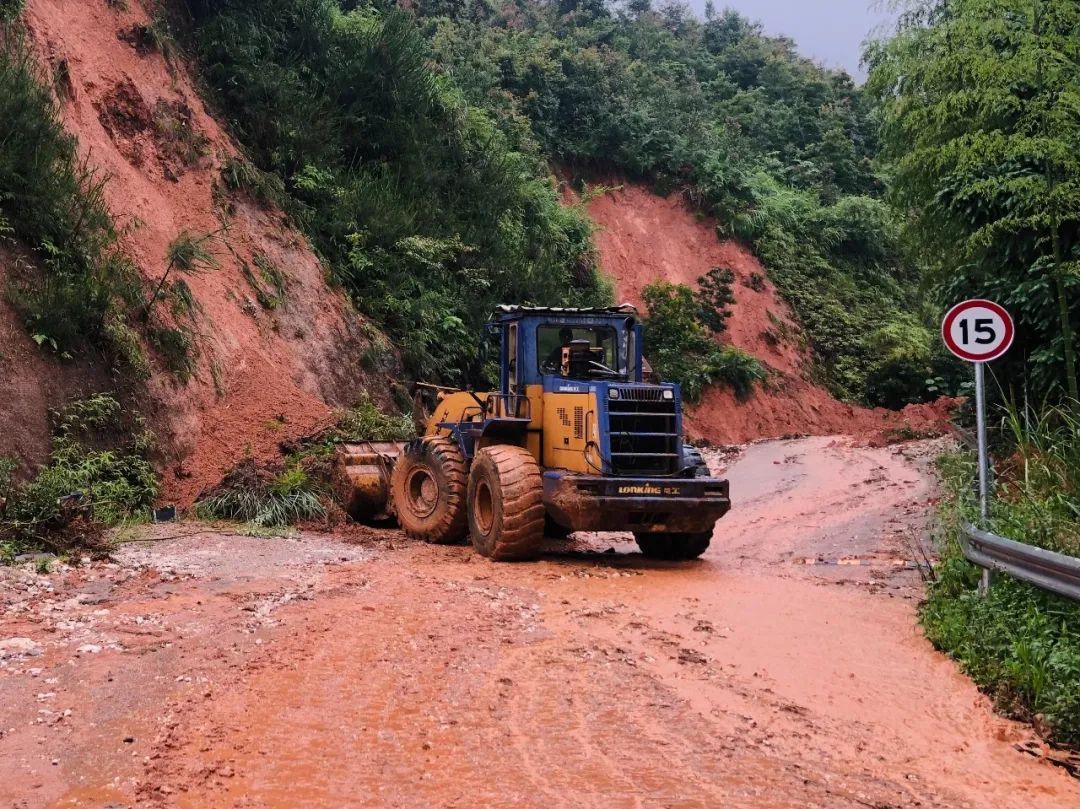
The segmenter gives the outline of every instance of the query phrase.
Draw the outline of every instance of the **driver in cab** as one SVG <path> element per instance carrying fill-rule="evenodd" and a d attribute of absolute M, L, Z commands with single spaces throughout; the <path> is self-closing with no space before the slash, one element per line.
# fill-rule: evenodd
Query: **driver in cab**
<path fill-rule="evenodd" d="M 559 330 L 559 345 L 552 350 L 544 363 L 544 367 L 555 372 L 564 373 L 567 369 L 562 369 L 564 350 L 569 349 L 574 340 L 573 330 L 568 327 L 564 327 Z"/>
<path fill-rule="evenodd" d="M 588 338 L 582 336 L 576 339 L 572 327 L 564 326 L 558 332 L 559 343 L 549 353 L 542 365 L 542 370 L 547 373 L 558 374 L 567 378 L 587 379 L 599 374 L 616 376 L 617 372 L 610 369 L 601 362 L 605 354 L 605 337 L 600 331 L 595 334 L 596 343 L 594 347 Z"/>

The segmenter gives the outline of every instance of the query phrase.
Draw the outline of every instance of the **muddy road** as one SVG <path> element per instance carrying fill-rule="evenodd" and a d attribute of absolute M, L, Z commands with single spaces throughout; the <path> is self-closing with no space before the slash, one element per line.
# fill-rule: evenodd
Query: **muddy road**
<path fill-rule="evenodd" d="M 157 541 L 126 545 L 114 561 L 40 575 L 31 570 L 3 571 L 0 628 L 0 804 L 18 806 L 334 807 L 338 806 L 691 807 L 1077 807 L 1080 781 L 1014 747 L 1033 740 L 1029 728 L 995 717 L 987 700 L 922 638 L 915 621 L 932 488 L 925 464 L 934 447 L 922 444 L 868 450 L 843 439 L 807 439 L 754 445 L 728 469 L 736 508 L 720 523 L 712 549 L 700 563 L 647 562 L 622 535 L 582 536 L 531 564 L 493 565 L 463 548 L 418 547 L 392 532 L 267 539 L 221 535 L 193 526 L 157 527 Z"/>

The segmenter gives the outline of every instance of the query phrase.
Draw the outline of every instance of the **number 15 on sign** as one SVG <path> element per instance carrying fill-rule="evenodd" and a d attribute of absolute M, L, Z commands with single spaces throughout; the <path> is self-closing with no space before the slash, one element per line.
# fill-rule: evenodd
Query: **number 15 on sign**
<path fill-rule="evenodd" d="M 942 334 L 945 344 L 953 354 L 966 361 L 980 363 L 992 361 L 1005 354 L 1013 342 L 1015 331 L 1012 319 L 1006 310 L 998 304 L 985 300 L 977 299 L 966 301 L 955 306 L 946 314 L 942 326 Z"/>

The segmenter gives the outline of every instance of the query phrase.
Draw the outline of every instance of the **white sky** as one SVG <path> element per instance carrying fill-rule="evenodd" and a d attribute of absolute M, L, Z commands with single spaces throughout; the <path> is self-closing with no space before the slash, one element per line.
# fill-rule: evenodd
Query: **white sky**
<path fill-rule="evenodd" d="M 713 0 L 718 11 L 726 7 L 733 8 L 749 19 L 761 22 L 767 34 L 788 36 L 796 42 L 800 53 L 828 66 L 845 68 L 858 82 L 866 77 L 859 66 L 863 41 L 872 33 L 878 33 L 881 26 L 894 20 L 896 15 L 886 10 L 882 0 Z M 687 0 L 698 15 L 704 14 L 705 0 Z"/>

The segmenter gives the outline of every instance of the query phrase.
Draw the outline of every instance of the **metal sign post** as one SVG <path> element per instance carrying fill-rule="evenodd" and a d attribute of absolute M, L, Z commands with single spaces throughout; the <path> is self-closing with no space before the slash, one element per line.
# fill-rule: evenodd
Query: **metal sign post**
<path fill-rule="evenodd" d="M 977 436 L 980 528 L 989 530 L 990 473 L 987 440 L 985 375 L 985 364 L 1004 355 L 1011 345 L 1015 335 L 1015 328 L 1011 317 L 1004 308 L 990 301 L 978 299 L 963 302 L 950 309 L 942 322 L 942 337 L 948 349 L 959 358 L 974 363 Z M 991 581 L 989 570 L 984 569 L 980 589 L 983 594 L 989 591 Z"/>
<path fill-rule="evenodd" d="M 985 364 L 981 362 L 974 363 L 976 408 L 978 480 L 980 507 L 980 529 L 989 530 L 989 490 L 990 486 L 986 423 L 985 370 Z M 984 596 L 989 593 L 992 582 L 992 574 L 988 568 L 983 568 L 979 588 L 980 594 Z"/>
<path fill-rule="evenodd" d="M 989 490 L 990 486 L 986 426 L 985 375 L 985 364 L 980 362 L 974 364 L 978 455 L 978 473 L 980 504 L 980 527 L 985 530 L 989 528 Z"/>

